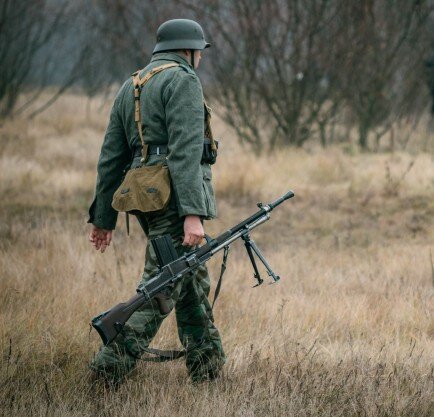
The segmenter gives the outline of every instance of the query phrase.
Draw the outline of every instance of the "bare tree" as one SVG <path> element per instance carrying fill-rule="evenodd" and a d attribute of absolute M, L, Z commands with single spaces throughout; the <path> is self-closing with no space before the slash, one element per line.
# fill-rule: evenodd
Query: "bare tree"
<path fill-rule="evenodd" d="M 50 105 L 69 87 L 77 84 L 90 96 L 109 89 L 114 84 L 123 81 L 135 70 L 146 65 L 150 58 L 158 26 L 167 19 L 183 17 L 197 19 L 203 26 L 214 47 L 207 55 L 202 72 L 207 91 L 225 120 L 234 128 L 240 138 L 260 152 L 263 148 L 287 144 L 301 146 L 310 138 L 319 139 L 324 147 L 333 140 L 333 127 L 338 123 L 357 126 L 360 146 L 367 149 L 372 136 L 379 141 L 396 123 L 404 121 L 416 122 L 428 100 L 428 92 L 422 81 L 427 69 L 428 23 L 433 5 L 433 0 L 363 0 L 356 2 L 337 0 L 210 0 L 101 0 L 68 2 L 64 0 L 23 0 L 19 2 L 4 0 L 0 8 L 0 69 L 0 118 L 27 109 L 48 85 L 57 85 L 57 93 L 30 114 L 36 114 Z M 25 90 L 27 101 L 17 108 L 17 97 Z M 68 47 L 60 46 L 65 41 Z"/>
<path fill-rule="evenodd" d="M 242 139 L 260 149 L 264 143 L 274 146 L 278 143 L 301 145 L 310 137 L 319 137 L 324 146 L 331 140 L 327 135 L 342 109 L 349 110 L 352 117 L 345 122 L 358 125 L 360 147 L 367 148 L 369 133 L 374 132 L 378 141 L 396 120 L 420 114 L 426 101 L 421 89 L 420 77 L 423 72 L 423 57 L 427 20 L 432 8 L 431 0 L 363 0 L 359 2 L 349 2 L 345 0 L 241 0 L 234 2 L 227 0 L 216 0 L 205 2 L 198 0 L 177 0 L 179 4 L 193 11 L 195 15 L 206 27 L 219 52 L 210 54 L 212 61 L 210 69 L 216 82 L 215 97 L 223 109 L 226 121 L 233 126 Z"/>
<path fill-rule="evenodd" d="M 67 2 L 56 3 L 46 0 L 24 0 L 17 2 L 10 0 L 4 0 L 0 8 L 0 25 L 1 29 L 0 46 L 0 119 L 10 115 L 14 109 L 19 94 L 25 91 L 31 93 L 28 101 L 34 100 L 41 92 L 40 88 L 29 87 L 36 73 L 43 73 L 49 65 L 48 61 L 37 67 L 33 66 L 35 57 L 53 37 L 65 21 Z"/>
<path fill-rule="evenodd" d="M 158 26 L 167 19 L 179 17 L 179 12 L 173 8 L 173 2 L 169 0 L 94 0 L 88 15 L 88 29 L 87 36 L 92 39 L 95 50 L 92 57 L 85 63 L 86 68 L 83 75 L 83 81 L 87 89 L 106 87 L 110 86 L 113 82 L 118 82 L 123 80 L 134 71 L 146 65 L 150 59 L 155 41 L 155 36 Z"/>
<path fill-rule="evenodd" d="M 326 124 L 337 114 L 340 104 L 340 95 L 334 94 L 337 75 L 335 62 L 340 51 L 334 46 L 333 38 L 338 35 L 339 29 L 330 25 L 339 11 L 337 2 L 333 0 L 284 0 L 254 1 L 242 0 L 235 2 L 220 0 L 207 2 L 180 0 L 182 5 L 193 10 L 198 19 L 204 22 L 219 52 L 211 54 L 212 63 L 211 69 L 217 83 L 215 97 L 224 110 L 224 118 L 237 132 L 241 138 L 259 150 L 265 143 L 273 147 L 278 143 L 301 145 L 315 133 L 319 133 L 326 144 Z"/>
<path fill-rule="evenodd" d="M 421 95 L 426 97 L 421 80 L 424 62 L 423 57 L 427 48 L 426 27 L 427 19 L 432 10 L 431 2 L 422 0 L 364 0 L 357 2 L 341 2 L 343 17 L 347 24 L 343 26 L 341 36 L 336 39 L 343 52 L 341 62 L 342 66 L 341 87 L 347 104 L 358 126 L 360 146 L 365 150 L 369 144 L 368 139 L 370 133 L 375 133 L 377 140 L 390 129 L 395 121 L 411 115 L 421 115 L 425 100 L 420 100 Z"/>

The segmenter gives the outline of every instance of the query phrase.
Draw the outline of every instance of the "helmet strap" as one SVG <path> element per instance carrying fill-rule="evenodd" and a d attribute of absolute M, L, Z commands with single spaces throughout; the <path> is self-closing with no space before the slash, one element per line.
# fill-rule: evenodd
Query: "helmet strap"
<path fill-rule="evenodd" d="M 191 64 L 194 70 L 195 67 L 194 64 L 194 51 L 192 48 L 190 51 L 191 57 L 190 62 L 191 60 Z"/>

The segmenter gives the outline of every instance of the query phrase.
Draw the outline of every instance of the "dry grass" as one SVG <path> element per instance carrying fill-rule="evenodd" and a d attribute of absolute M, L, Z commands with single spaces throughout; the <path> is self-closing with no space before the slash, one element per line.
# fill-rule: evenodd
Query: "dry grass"
<path fill-rule="evenodd" d="M 258 158 L 237 144 L 230 130 L 217 121 L 218 136 L 222 138 L 222 152 L 214 174 L 221 218 L 207 225 L 210 234 L 214 234 L 254 211 L 255 201 L 273 199 L 293 187 L 298 196 L 275 211 L 271 220 L 253 234 L 282 279 L 279 284 L 251 290 L 251 269 L 240 245 L 235 245 L 215 315 L 229 359 L 222 377 L 215 382 L 198 385 L 189 384 L 183 363 L 140 365 L 130 379 L 115 393 L 89 384 L 87 364 L 100 344 L 96 332 L 89 332 L 88 319 L 111 305 L 132 296 L 143 264 L 145 241 L 135 223 L 128 238 L 121 217 L 113 245 L 105 255 L 93 252 L 86 239 L 86 209 L 93 192 L 96 161 L 107 116 L 107 107 L 93 101 L 90 108 L 102 110 L 90 115 L 82 98 L 69 96 L 32 123 L 17 120 L 2 127 L 0 147 L 1 204 L 0 218 L 0 342 L 1 348 L 0 405 L 3 415 L 103 416 L 192 416 L 434 416 L 434 275 L 429 252 L 434 250 L 434 160 L 432 154 L 346 154 L 338 148 L 312 153 L 291 149 Z M 174 319 L 167 320 L 153 344 L 160 347 L 177 347 Z M 219 259 L 210 261 L 211 272 L 217 276 Z"/>

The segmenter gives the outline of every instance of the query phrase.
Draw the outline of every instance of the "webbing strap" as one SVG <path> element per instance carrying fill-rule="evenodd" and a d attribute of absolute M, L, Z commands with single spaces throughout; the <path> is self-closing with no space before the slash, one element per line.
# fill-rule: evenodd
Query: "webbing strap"
<path fill-rule="evenodd" d="M 147 157 L 148 149 L 148 145 L 144 141 L 141 121 L 140 100 L 140 94 L 143 87 L 153 76 L 162 71 L 169 68 L 174 67 L 180 66 L 180 63 L 169 63 L 154 68 L 143 76 L 144 77 L 140 78 L 140 72 L 143 70 L 136 71 L 132 76 L 134 88 L 135 114 L 135 120 L 142 145 L 142 157 L 145 158 Z"/>
<path fill-rule="evenodd" d="M 187 352 L 183 351 L 171 350 L 162 350 L 150 348 L 147 348 L 143 351 L 150 354 L 155 355 L 155 357 L 148 357 L 140 358 L 140 360 L 147 362 L 162 362 L 174 360 L 178 359 L 185 356 Z"/>
<path fill-rule="evenodd" d="M 129 349 L 127 345 L 125 345 L 125 349 L 129 355 L 138 360 L 145 362 L 164 362 L 178 359 L 185 356 L 186 354 L 185 350 L 181 351 L 173 350 L 162 350 L 151 348 L 145 348 L 141 350 L 145 353 L 156 355 L 153 357 L 144 357 L 138 356 Z"/>
<path fill-rule="evenodd" d="M 220 275 L 214 294 L 214 296 L 212 304 L 212 308 L 214 308 L 214 305 L 219 295 L 221 289 L 223 276 L 225 272 L 226 268 L 226 265 L 229 252 L 229 246 L 225 246 L 224 248 L 224 252 L 223 257 L 221 268 Z"/>

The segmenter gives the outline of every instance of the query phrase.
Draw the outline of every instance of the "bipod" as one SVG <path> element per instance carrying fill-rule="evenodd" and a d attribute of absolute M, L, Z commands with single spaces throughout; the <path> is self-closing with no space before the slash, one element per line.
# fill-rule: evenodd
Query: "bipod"
<path fill-rule="evenodd" d="M 270 266 L 253 240 L 251 240 L 249 233 L 245 233 L 242 237 L 247 252 L 253 267 L 254 271 L 254 277 L 257 281 L 257 283 L 254 287 L 261 285 L 264 281 L 260 275 L 254 255 L 255 254 L 263 264 L 268 274 L 272 280 L 271 284 L 275 283 L 280 280 L 280 277 L 274 273 Z"/>

